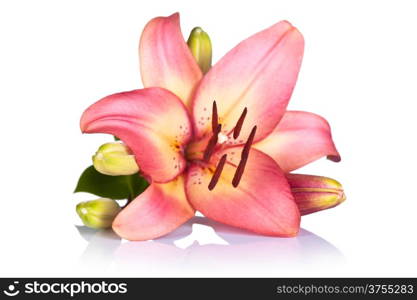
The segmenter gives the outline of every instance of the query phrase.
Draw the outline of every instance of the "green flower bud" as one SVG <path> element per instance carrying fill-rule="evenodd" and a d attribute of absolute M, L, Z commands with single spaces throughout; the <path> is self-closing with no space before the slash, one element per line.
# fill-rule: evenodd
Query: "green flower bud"
<path fill-rule="evenodd" d="M 195 27 L 191 32 L 187 42 L 188 46 L 197 62 L 201 70 L 205 75 L 211 67 L 212 59 L 212 47 L 210 39 L 207 33 L 203 31 L 200 27 Z"/>
<path fill-rule="evenodd" d="M 95 169 L 99 172 L 106 175 L 116 176 L 121 175 L 131 175 L 136 173 L 140 170 L 136 163 L 135 158 L 128 147 L 122 143 L 118 142 L 113 142 L 111 143 L 107 143 L 100 146 L 96 153 L 92 158 Z"/>
<path fill-rule="evenodd" d="M 76 211 L 79 216 L 84 224 L 89 227 L 97 229 L 102 229 L 111 227 L 112 223 L 114 219 L 121 209 L 118 203 L 114 200 L 106 198 L 100 198 L 98 199 L 79 203 L 76 207 Z"/>

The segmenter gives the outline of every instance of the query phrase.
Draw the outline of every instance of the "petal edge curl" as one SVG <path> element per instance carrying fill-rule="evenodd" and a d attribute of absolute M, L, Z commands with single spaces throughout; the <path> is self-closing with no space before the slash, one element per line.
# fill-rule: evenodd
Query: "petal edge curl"
<path fill-rule="evenodd" d="M 331 160 L 337 162 L 341 160 L 341 158 L 332 139 L 330 127 L 327 121 L 322 117 L 312 113 L 300 111 L 287 111 L 273 132 L 263 140 L 255 144 L 254 147 L 272 157 L 280 166 L 282 170 L 286 173 L 299 168 L 320 158 L 326 156 Z"/>
<path fill-rule="evenodd" d="M 183 146 L 191 139 L 191 126 L 187 111 L 180 99 L 170 92 L 161 88 L 149 88 L 114 94 L 104 98 L 92 105 L 83 113 L 80 123 L 81 130 L 85 133 L 106 133 L 114 135 L 121 139 L 133 152 L 140 169 L 144 174 L 150 176 L 155 182 L 167 182 L 178 176 L 186 168 L 186 162 L 183 153 Z"/>

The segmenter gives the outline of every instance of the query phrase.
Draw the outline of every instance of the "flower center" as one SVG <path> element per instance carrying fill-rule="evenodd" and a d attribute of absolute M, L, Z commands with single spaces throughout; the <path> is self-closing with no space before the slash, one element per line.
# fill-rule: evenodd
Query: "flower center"
<path fill-rule="evenodd" d="M 215 150 L 224 145 L 229 139 L 231 134 L 233 133 L 233 139 L 237 139 L 239 137 L 247 112 L 247 108 L 244 109 L 233 130 L 227 134 L 221 133 L 222 126 L 219 122 L 216 101 L 214 101 L 212 111 L 212 134 L 207 143 L 203 152 L 202 158 L 195 155 L 199 151 L 195 152 L 191 149 L 187 155 L 189 159 L 202 160 L 203 163 L 208 163 Z M 244 172 L 248 158 L 250 149 L 252 145 L 256 132 L 257 126 L 254 126 L 242 150 L 240 161 L 237 167 L 231 184 L 236 188 L 238 186 Z M 217 184 L 219 180 L 224 167 L 227 162 L 227 154 L 224 154 L 219 160 L 215 169 L 208 187 L 209 190 L 213 190 Z"/>

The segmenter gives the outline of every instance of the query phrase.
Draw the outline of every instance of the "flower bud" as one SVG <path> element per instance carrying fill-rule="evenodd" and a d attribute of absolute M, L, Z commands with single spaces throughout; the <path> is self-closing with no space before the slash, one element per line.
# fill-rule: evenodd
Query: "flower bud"
<path fill-rule="evenodd" d="M 114 219 L 121 209 L 118 203 L 114 200 L 106 198 L 100 198 L 98 199 L 79 203 L 76 207 L 76 211 L 79 216 L 84 224 L 89 227 L 97 229 L 102 229 L 111 227 L 112 223 Z"/>
<path fill-rule="evenodd" d="M 131 175 L 137 173 L 139 170 L 138 166 L 136 163 L 135 158 L 128 147 L 122 143 L 118 142 L 113 142 L 111 143 L 107 143 L 100 146 L 96 153 L 92 158 L 95 169 L 99 172 L 106 175 L 116 176 L 121 175 Z"/>
<path fill-rule="evenodd" d="M 210 39 L 207 33 L 203 31 L 200 27 L 195 27 L 191 32 L 189 37 L 187 43 L 192 54 L 196 60 L 203 74 L 207 73 L 211 67 L 212 59 L 212 47 Z"/>
<path fill-rule="evenodd" d="M 300 211 L 301 215 L 305 215 L 334 207 L 343 202 L 346 198 L 341 184 L 336 180 L 326 177 L 309 175 L 295 174 L 285 174 L 290 185 L 292 193 Z"/>

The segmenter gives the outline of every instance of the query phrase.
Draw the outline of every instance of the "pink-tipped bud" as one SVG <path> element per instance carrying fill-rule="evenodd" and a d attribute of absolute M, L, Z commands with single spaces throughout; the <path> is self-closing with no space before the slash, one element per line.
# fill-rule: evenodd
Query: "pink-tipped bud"
<path fill-rule="evenodd" d="M 337 181 L 327 177 L 310 175 L 296 174 L 285 174 L 290 185 L 292 193 L 300 211 L 301 215 L 305 215 L 337 206 L 346 199 L 342 185 Z"/>

